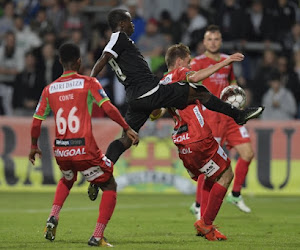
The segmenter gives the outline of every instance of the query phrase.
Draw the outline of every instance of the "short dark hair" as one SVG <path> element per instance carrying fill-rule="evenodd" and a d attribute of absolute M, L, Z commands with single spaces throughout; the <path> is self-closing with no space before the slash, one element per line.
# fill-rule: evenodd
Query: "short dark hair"
<path fill-rule="evenodd" d="M 212 24 L 210 25 L 206 28 L 206 32 L 220 32 L 220 27 L 217 25 Z"/>
<path fill-rule="evenodd" d="M 116 10 L 112 10 L 108 15 L 108 23 L 112 31 L 115 31 L 121 21 L 124 21 L 128 19 L 130 17 L 125 13 L 129 11 L 122 9 L 114 9 Z"/>
<path fill-rule="evenodd" d="M 63 44 L 59 47 L 59 56 L 62 63 L 73 63 L 77 61 L 80 57 L 80 50 L 78 46 L 76 44 L 68 42 Z"/>
<path fill-rule="evenodd" d="M 177 58 L 179 58 L 183 59 L 189 55 L 190 55 L 190 49 L 185 45 L 181 43 L 173 45 L 170 47 L 168 49 L 165 56 L 165 60 L 167 67 L 173 66 L 174 65 Z"/>

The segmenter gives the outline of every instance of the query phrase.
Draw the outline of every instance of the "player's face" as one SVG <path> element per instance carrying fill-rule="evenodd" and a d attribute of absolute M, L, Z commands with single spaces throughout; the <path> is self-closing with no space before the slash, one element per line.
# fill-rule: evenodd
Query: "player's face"
<path fill-rule="evenodd" d="M 190 68 L 190 65 L 191 57 L 192 56 L 188 55 L 182 60 L 182 62 L 181 66 L 183 67 Z"/>
<path fill-rule="evenodd" d="M 122 30 L 129 36 L 131 36 L 133 34 L 134 30 L 134 26 L 132 22 L 130 13 L 128 12 L 126 12 L 126 15 L 129 17 L 124 21 L 122 21 Z"/>
<path fill-rule="evenodd" d="M 219 31 L 211 32 L 209 31 L 205 33 L 203 43 L 205 47 L 205 49 L 209 52 L 213 54 L 218 53 L 219 53 L 221 45 L 222 45 L 222 37 L 220 32 Z"/>

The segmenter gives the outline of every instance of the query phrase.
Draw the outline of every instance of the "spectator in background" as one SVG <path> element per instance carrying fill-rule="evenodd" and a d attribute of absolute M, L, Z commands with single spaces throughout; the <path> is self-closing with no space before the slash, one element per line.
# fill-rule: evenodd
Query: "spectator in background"
<path fill-rule="evenodd" d="M 15 13 L 18 15 L 24 16 L 24 21 L 26 25 L 29 25 L 36 16 L 39 9 L 40 9 L 41 5 L 41 0 L 13 0 L 15 7 Z"/>
<path fill-rule="evenodd" d="M 275 23 L 277 39 L 279 41 L 283 41 L 284 39 L 288 34 L 294 24 L 295 24 L 296 18 L 295 10 L 292 4 L 287 0 L 278 0 L 278 7 L 274 10 L 274 14 L 276 19 L 276 23 Z"/>
<path fill-rule="evenodd" d="M 293 95 L 290 90 L 286 89 L 280 80 L 280 74 L 274 73 L 270 79 L 269 82 L 270 89 L 264 94 L 263 98 L 262 103 L 265 107 L 264 112 L 261 117 L 262 120 L 289 120 L 294 119 L 297 111 L 296 101 Z"/>
<path fill-rule="evenodd" d="M 13 20 L 14 12 L 14 6 L 12 2 L 7 2 L 4 7 L 4 14 L 0 19 L 0 41 L 3 41 L 3 39 L 7 31 L 13 31 L 14 29 L 14 18 Z"/>
<path fill-rule="evenodd" d="M 290 64 L 289 66 L 288 58 L 285 56 L 279 56 L 277 60 L 277 69 L 280 75 L 280 80 L 282 85 L 286 88 L 290 90 L 296 99 L 297 102 L 300 102 L 300 90 L 299 86 L 300 86 L 298 77 L 296 73 L 291 66 Z"/>
<path fill-rule="evenodd" d="M 36 58 L 34 54 L 30 51 L 25 54 L 25 65 L 24 69 L 21 73 L 17 75 L 16 80 L 14 95 L 14 105 L 16 109 L 16 115 L 28 115 L 32 116 L 39 100 L 41 94 L 44 87 L 44 80 L 43 73 L 39 70 L 37 70 L 36 65 Z"/>
<path fill-rule="evenodd" d="M 80 54 L 84 57 L 87 55 L 88 47 L 88 46 L 87 42 L 83 36 L 82 31 L 80 30 L 73 30 L 71 34 L 71 41 L 77 45 L 80 49 Z M 83 58 L 84 62 L 86 60 Z"/>
<path fill-rule="evenodd" d="M 146 21 L 145 21 L 143 17 L 141 17 L 138 13 L 138 4 L 137 0 L 127 0 L 126 3 L 128 10 L 131 15 L 132 19 L 132 21 L 135 27 L 135 31 L 134 32 L 131 36 L 131 39 L 136 43 L 137 43 L 139 39 L 145 32 Z"/>
<path fill-rule="evenodd" d="M 42 50 L 42 60 L 40 64 L 39 63 L 40 69 L 43 73 L 45 85 L 46 85 L 52 82 L 60 76 L 63 72 L 62 67 L 60 63 L 54 47 L 52 43 L 47 43 L 43 45 Z"/>
<path fill-rule="evenodd" d="M 263 3 L 262 5 L 262 0 L 253 0 L 251 7 L 248 11 L 247 16 L 248 28 L 247 35 L 247 39 L 250 41 L 261 41 L 270 40 L 274 39 L 275 35 L 275 31 L 274 20 L 272 16 L 273 15 L 270 15 L 268 11 L 264 10 Z"/>
<path fill-rule="evenodd" d="M 0 94 L 2 101 L 0 105 L 2 107 L 4 115 L 13 115 L 13 95 L 15 79 L 17 74 L 22 71 L 24 64 L 24 56 L 23 52 L 19 50 L 16 46 L 15 34 L 9 30 L 5 35 L 4 41 L 0 49 Z"/>
<path fill-rule="evenodd" d="M 182 37 L 182 42 L 190 47 L 191 51 L 195 49 L 198 42 L 200 40 L 203 38 L 205 27 L 207 26 L 208 22 L 205 16 L 199 13 L 199 5 L 195 4 L 189 4 L 187 10 L 187 18 L 188 24 Z"/>
<path fill-rule="evenodd" d="M 50 31 L 54 31 L 54 27 L 52 23 L 47 18 L 46 9 L 44 8 L 40 8 L 37 13 L 37 16 L 32 21 L 30 26 L 31 26 L 32 31 L 33 31 L 41 37 L 43 37 L 45 34 L 46 33 Z"/>
<path fill-rule="evenodd" d="M 220 5 L 219 9 L 217 9 L 215 18 L 216 22 L 217 25 L 221 27 L 221 31 L 223 38 L 224 41 L 228 41 L 245 39 L 246 37 L 246 14 L 244 10 L 240 8 L 236 0 L 224 0 L 224 2 Z"/>
<path fill-rule="evenodd" d="M 80 2 L 75 0 L 71 0 L 67 5 L 67 12 L 66 17 L 63 24 L 63 30 L 60 35 L 62 38 L 66 39 L 70 39 L 72 31 L 75 30 L 80 30 L 82 31 L 84 36 L 87 37 L 90 33 L 90 26 L 87 22 L 86 18 L 83 15 L 81 11 L 81 7 Z"/>
<path fill-rule="evenodd" d="M 46 11 L 47 17 L 47 19 L 53 24 L 55 32 L 56 32 L 58 35 L 63 25 L 63 23 L 65 19 L 64 3 L 63 0 L 47 0 L 48 4 L 47 13 Z"/>
<path fill-rule="evenodd" d="M 252 105 L 259 104 L 261 104 L 262 100 L 262 97 L 264 94 L 269 88 L 268 83 L 271 77 L 271 76 L 275 70 L 275 66 L 277 61 L 277 57 L 274 51 L 270 50 L 265 50 L 263 56 L 263 60 L 259 66 L 252 82 L 249 86 L 253 94 Z"/>
<path fill-rule="evenodd" d="M 163 64 L 164 60 L 163 53 L 170 44 L 168 40 L 160 33 L 158 31 L 158 21 L 153 18 L 152 18 L 148 20 L 146 27 L 146 33 L 140 37 L 140 39 L 137 45 L 148 63 L 152 71 L 154 71 L 159 68 L 159 66 Z"/>
<path fill-rule="evenodd" d="M 18 47 L 24 51 L 25 52 L 33 48 L 39 47 L 41 44 L 42 43 L 40 38 L 36 33 L 32 32 L 31 28 L 27 25 L 24 25 L 24 19 L 20 16 L 16 16 L 14 20 L 15 25 L 16 45 Z"/>
<path fill-rule="evenodd" d="M 177 43 L 179 43 L 181 39 L 181 35 L 179 31 L 178 33 L 178 27 L 172 19 L 170 12 L 166 10 L 163 10 L 160 15 L 159 26 L 159 32 L 165 35 L 170 43 L 172 44 Z"/>

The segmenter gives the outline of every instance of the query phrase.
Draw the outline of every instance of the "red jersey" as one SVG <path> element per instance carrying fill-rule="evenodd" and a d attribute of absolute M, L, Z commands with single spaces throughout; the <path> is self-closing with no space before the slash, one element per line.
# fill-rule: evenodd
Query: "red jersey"
<path fill-rule="evenodd" d="M 230 64 L 220 69 L 209 77 L 203 80 L 202 82 L 207 88 L 211 93 L 220 98 L 220 94 L 223 89 L 236 81 L 233 71 L 233 67 L 232 64 Z M 208 57 L 204 54 L 194 58 L 191 62 L 191 69 L 195 71 L 201 70 L 202 69 L 207 68 L 218 63 L 219 62 L 224 60 L 230 56 L 223 54 L 220 55 L 220 61 L 216 61 L 213 59 Z"/>
<path fill-rule="evenodd" d="M 191 105 L 182 110 L 169 109 L 170 114 L 173 116 L 175 123 L 174 131 L 172 135 L 173 142 L 177 145 L 186 145 L 190 143 L 196 142 L 212 136 L 211 128 L 205 123 L 201 112 L 202 112 L 200 103 L 197 104 Z M 189 68 L 180 67 L 170 72 L 168 72 L 160 82 L 160 84 L 171 84 L 175 82 L 187 82 L 187 75 L 192 72 Z"/>
<path fill-rule="evenodd" d="M 99 107 L 105 102 L 109 100 L 101 85 L 95 78 L 81 75 L 71 71 L 68 71 L 52 83 L 44 88 L 33 118 L 45 120 L 51 110 L 53 111 L 56 127 L 56 138 L 54 142 L 54 154 L 60 161 L 69 160 L 77 161 L 94 159 L 102 154 L 96 143 L 92 133 L 92 126 L 91 122 L 92 106 L 94 101 Z"/>

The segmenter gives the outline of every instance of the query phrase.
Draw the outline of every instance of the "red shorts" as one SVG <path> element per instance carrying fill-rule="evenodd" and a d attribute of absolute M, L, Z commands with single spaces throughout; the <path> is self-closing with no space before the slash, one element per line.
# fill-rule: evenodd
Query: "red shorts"
<path fill-rule="evenodd" d="M 224 145 L 226 142 L 226 147 L 229 149 L 237 145 L 245 143 L 250 143 L 251 141 L 247 129 L 243 126 L 238 125 L 232 118 L 222 114 L 212 111 L 205 109 L 204 110 L 204 114 L 205 120 L 209 125 L 212 131 L 213 135 L 220 145 Z"/>
<path fill-rule="evenodd" d="M 197 180 L 199 175 L 203 173 L 206 177 L 213 181 L 225 170 L 230 166 L 230 160 L 224 151 L 213 137 L 211 137 L 197 142 L 185 145 L 177 145 L 179 152 L 179 156 L 192 179 Z"/>
<path fill-rule="evenodd" d="M 74 180 L 72 181 L 77 181 L 77 172 L 80 171 L 83 175 L 87 181 L 94 183 L 99 183 L 99 182 L 103 183 L 108 181 L 113 174 L 113 163 L 103 154 L 98 157 L 92 160 L 72 161 L 59 161 L 57 158 L 56 160 L 65 179 L 69 181 Z"/>

